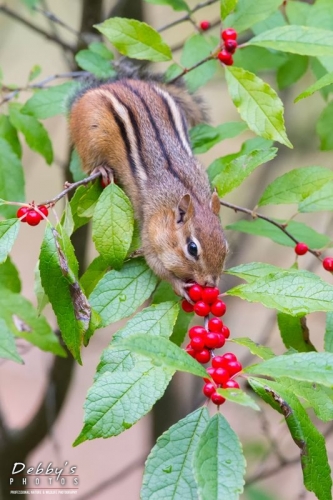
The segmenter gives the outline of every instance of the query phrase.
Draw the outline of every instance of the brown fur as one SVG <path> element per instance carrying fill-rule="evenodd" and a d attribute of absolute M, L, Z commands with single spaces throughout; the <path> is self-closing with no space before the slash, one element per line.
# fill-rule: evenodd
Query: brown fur
<path fill-rule="evenodd" d="M 189 147 L 186 127 L 180 117 L 184 115 L 188 124 L 192 125 L 202 121 L 204 115 L 196 101 L 183 89 L 173 85 L 129 79 L 124 79 L 89 89 L 74 101 L 70 116 L 70 129 L 72 140 L 82 160 L 84 170 L 90 172 L 101 166 L 111 168 L 130 198 L 141 227 L 142 245 L 147 262 L 157 275 L 171 283 L 177 293 L 186 296 L 187 282 L 196 282 L 202 285 L 216 286 L 221 274 L 226 254 L 226 242 L 218 217 L 220 205 L 217 194 L 211 192 L 207 176 L 203 168 L 193 156 Z M 199 241 L 199 259 L 189 256 L 186 249 L 189 240 Z M 158 88 L 167 93 L 173 100 L 159 92 Z"/>

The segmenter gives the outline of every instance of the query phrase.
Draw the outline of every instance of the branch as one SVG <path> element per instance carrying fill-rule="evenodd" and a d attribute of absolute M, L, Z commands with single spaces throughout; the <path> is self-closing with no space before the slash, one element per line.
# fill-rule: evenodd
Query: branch
<path fill-rule="evenodd" d="M 49 33 L 38 26 L 32 23 L 21 16 L 14 11 L 10 9 L 4 4 L 0 6 L 0 11 L 6 15 L 14 19 L 47 39 L 56 43 L 64 49 L 69 51 L 74 54 L 75 52 L 75 47 L 60 39 L 56 36 Z"/>
<path fill-rule="evenodd" d="M 66 185 L 65 189 L 56 196 L 55 197 L 51 199 L 38 204 L 39 205 L 46 205 L 51 206 L 58 202 L 59 200 L 78 187 L 82 185 L 85 185 L 101 176 L 101 172 L 96 172 L 81 180 L 74 183 L 68 184 Z"/>
<path fill-rule="evenodd" d="M 280 229 L 287 236 L 296 244 L 300 242 L 286 229 L 285 224 L 278 223 L 273 219 L 264 215 L 249 209 L 235 205 L 231 203 L 220 200 L 220 204 L 225 207 L 233 209 L 236 212 L 242 212 L 249 215 L 254 219 L 258 218 L 266 221 Z M 318 258 L 320 257 L 321 253 L 320 251 L 313 250 L 309 249 L 309 252 Z"/>
<path fill-rule="evenodd" d="M 201 2 L 198 4 L 192 9 L 191 9 L 189 13 L 178 19 L 163 26 L 156 31 L 161 32 L 162 32 L 179 24 L 187 21 L 191 21 L 191 18 L 192 14 L 201 9 L 211 5 L 219 1 L 220 0 L 206 0 L 205 2 Z"/>
<path fill-rule="evenodd" d="M 48 19 L 53 23 L 57 24 L 71 33 L 76 36 L 76 37 L 85 41 L 84 38 L 81 33 L 76 30 L 69 25 L 68 25 L 59 18 L 53 13 L 48 10 L 40 8 L 41 7 L 35 6 L 34 5 L 33 10 L 41 14 Z"/>
<path fill-rule="evenodd" d="M 188 68 L 184 68 L 182 72 L 174 78 L 168 81 L 169 84 L 171 84 L 175 82 L 180 78 L 207 62 L 216 58 L 216 51 L 215 51 L 208 56 L 192 66 L 193 67 Z"/>

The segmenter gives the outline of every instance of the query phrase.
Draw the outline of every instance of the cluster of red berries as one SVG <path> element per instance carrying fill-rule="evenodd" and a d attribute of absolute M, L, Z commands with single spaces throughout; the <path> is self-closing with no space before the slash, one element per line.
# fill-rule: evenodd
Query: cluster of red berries
<path fill-rule="evenodd" d="M 22 222 L 26 222 L 29 226 L 34 226 L 38 225 L 43 218 L 41 214 L 38 212 L 32 207 L 22 207 L 18 209 L 17 213 L 17 217 L 21 219 Z M 37 207 L 40 212 L 46 217 L 48 216 L 48 210 L 46 206 L 45 205 L 41 205 Z"/>
<path fill-rule="evenodd" d="M 204 395 L 210 398 L 213 403 L 217 405 L 223 404 L 225 400 L 217 391 L 218 387 L 239 389 L 238 383 L 231 378 L 242 370 L 242 366 L 233 353 L 226 353 L 221 356 L 214 356 L 213 350 L 223 347 L 227 339 L 230 335 L 230 330 L 222 321 L 219 317 L 224 315 L 226 311 L 226 306 L 224 302 L 218 299 L 219 293 L 219 288 L 203 287 L 199 285 L 195 284 L 189 289 L 188 294 L 194 305 L 185 300 L 182 301 L 182 307 L 184 311 L 189 312 L 194 311 L 197 315 L 206 317 L 206 323 L 205 327 L 199 326 L 193 326 L 189 331 L 190 342 L 186 347 L 186 352 L 202 364 L 208 363 L 212 359 L 212 366 L 206 369 L 211 378 L 204 379 L 205 383 L 203 390 Z M 216 317 L 207 318 L 211 312 Z"/>
<path fill-rule="evenodd" d="M 221 37 L 223 41 L 223 47 L 221 51 L 217 54 L 218 59 L 224 64 L 229 66 L 233 64 L 233 55 L 238 45 L 237 42 L 237 32 L 232 28 L 227 28 L 221 32 Z"/>
<path fill-rule="evenodd" d="M 300 256 L 305 254 L 308 252 L 309 248 L 307 244 L 303 242 L 298 242 L 294 248 L 296 254 Z M 333 257 L 326 257 L 322 262 L 323 268 L 329 272 L 333 272 Z"/>

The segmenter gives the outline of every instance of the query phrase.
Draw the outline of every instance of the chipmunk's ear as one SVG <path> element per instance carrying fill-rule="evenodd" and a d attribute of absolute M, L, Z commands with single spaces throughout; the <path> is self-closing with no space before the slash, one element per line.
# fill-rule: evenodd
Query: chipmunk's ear
<path fill-rule="evenodd" d="M 176 212 L 177 222 L 178 223 L 184 223 L 190 219 L 194 214 L 194 209 L 192 200 L 190 195 L 189 194 L 185 194 L 181 199 L 178 204 Z"/>
<path fill-rule="evenodd" d="M 220 200 L 218 195 L 216 191 L 214 191 L 212 195 L 210 203 L 210 207 L 212 211 L 215 215 L 218 215 L 220 210 Z"/>

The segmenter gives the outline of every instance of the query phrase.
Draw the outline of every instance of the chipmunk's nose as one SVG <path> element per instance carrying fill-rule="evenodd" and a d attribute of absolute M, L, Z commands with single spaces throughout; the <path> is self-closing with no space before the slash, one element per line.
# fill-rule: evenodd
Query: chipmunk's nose
<path fill-rule="evenodd" d="M 205 283 L 204 287 L 216 287 L 218 283 L 219 280 L 217 276 L 211 276 Z"/>

